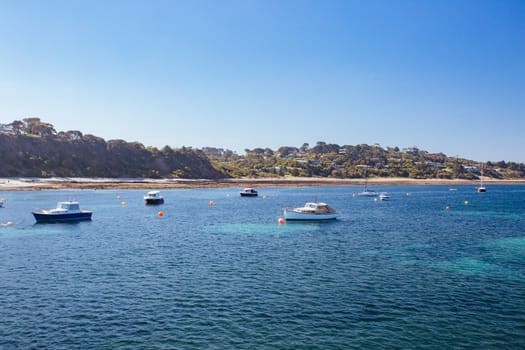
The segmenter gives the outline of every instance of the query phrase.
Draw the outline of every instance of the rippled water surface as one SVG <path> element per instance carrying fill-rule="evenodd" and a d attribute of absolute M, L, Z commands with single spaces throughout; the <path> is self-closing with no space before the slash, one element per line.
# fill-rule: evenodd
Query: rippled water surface
<path fill-rule="evenodd" d="M 525 186 L 490 186 L 487 193 L 478 194 L 473 187 L 376 187 L 393 195 L 390 201 L 381 202 L 352 196 L 357 187 L 259 188 L 259 198 L 241 198 L 237 189 L 163 190 L 167 204 L 155 207 L 142 205 L 143 190 L 10 192 L 0 194 L 9 201 L 0 211 L 0 222 L 14 221 L 13 227 L 0 227 L 0 348 L 5 349 L 116 349 L 199 349 L 203 348 L 340 349 L 362 348 L 435 349 L 459 348 L 480 349 L 520 349 L 525 345 Z M 57 200 L 78 199 L 83 208 L 94 210 L 93 221 L 70 224 L 35 224 L 30 211 L 54 206 Z M 342 214 L 336 222 L 278 224 L 281 207 L 299 206 L 316 198 L 329 203 Z"/>

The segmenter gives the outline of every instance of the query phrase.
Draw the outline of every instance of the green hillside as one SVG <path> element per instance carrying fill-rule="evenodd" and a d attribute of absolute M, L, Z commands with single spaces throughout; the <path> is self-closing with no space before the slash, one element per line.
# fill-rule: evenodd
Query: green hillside
<path fill-rule="evenodd" d="M 168 146 L 161 149 L 147 147 L 140 143 L 120 140 L 106 140 L 93 135 L 85 135 L 78 131 L 57 132 L 52 125 L 37 118 L 28 118 L 0 126 L 0 177 L 43 177 L 178 178 L 202 179 L 276 177 L 290 176 L 299 177 L 355 178 L 372 177 L 389 177 L 423 179 L 460 179 L 477 180 L 482 175 L 494 179 L 525 179 L 525 164 L 501 161 L 481 163 L 477 161 L 448 156 L 442 153 L 432 153 L 413 147 L 405 149 L 375 145 L 344 145 L 330 144 L 320 141 L 314 146 L 305 143 L 300 147 L 283 146 L 276 150 L 266 148 L 246 149 L 242 156 L 233 151 L 211 147 L 200 149 L 185 147 L 174 149 Z"/>

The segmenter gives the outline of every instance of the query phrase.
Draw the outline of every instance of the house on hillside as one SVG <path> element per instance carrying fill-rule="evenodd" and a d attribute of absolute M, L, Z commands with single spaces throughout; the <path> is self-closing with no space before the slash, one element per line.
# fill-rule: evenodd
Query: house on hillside
<path fill-rule="evenodd" d="M 4 124 L 0 124 L 0 133 L 16 134 L 13 128 L 9 126 Z"/>

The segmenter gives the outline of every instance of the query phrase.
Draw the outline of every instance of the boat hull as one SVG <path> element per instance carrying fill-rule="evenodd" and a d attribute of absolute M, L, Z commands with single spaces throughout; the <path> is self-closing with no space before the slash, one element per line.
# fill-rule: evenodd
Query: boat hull
<path fill-rule="evenodd" d="M 92 212 L 88 211 L 83 211 L 78 213 L 64 213 L 56 214 L 52 213 L 34 212 L 32 213 L 37 223 L 46 222 L 69 222 L 84 221 L 91 220 Z"/>
<path fill-rule="evenodd" d="M 240 196 L 245 197 L 256 197 L 259 195 L 256 193 L 240 193 Z"/>
<path fill-rule="evenodd" d="M 325 213 L 321 214 L 309 213 L 303 213 L 297 212 L 290 210 L 284 210 L 283 215 L 284 213 L 284 219 L 288 221 L 316 221 L 333 220 L 337 219 L 338 214 L 334 213 Z"/>
<path fill-rule="evenodd" d="M 356 195 L 363 197 L 374 197 L 378 196 L 378 193 L 373 191 L 364 191 L 359 193 Z"/>
<path fill-rule="evenodd" d="M 157 205 L 165 203 L 163 198 L 147 198 L 145 199 L 144 200 L 146 205 Z"/>

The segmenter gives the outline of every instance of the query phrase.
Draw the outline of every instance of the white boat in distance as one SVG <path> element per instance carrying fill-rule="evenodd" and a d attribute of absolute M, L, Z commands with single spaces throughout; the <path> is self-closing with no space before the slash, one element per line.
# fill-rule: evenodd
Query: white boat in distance
<path fill-rule="evenodd" d="M 365 177 L 365 182 L 363 191 L 362 191 L 357 194 L 358 196 L 369 197 L 375 197 L 379 195 L 376 191 L 372 190 L 369 190 L 367 186 L 367 171 L 368 167 L 366 167 L 365 170 L 364 179 Z"/>
<path fill-rule="evenodd" d="M 240 192 L 240 196 L 245 197 L 256 197 L 258 196 L 258 192 L 255 189 L 251 188 L 244 188 L 243 191 Z"/>
<path fill-rule="evenodd" d="M 486 192 L 486 187 L 484 187 L 483 182 L 483 164 L 481 164 L 481 168 L 480 181 L 480 185 L 477 189 L 477 192 L 481 193 Z"/>
<path fill-rule="evenodd" d="M 391 198 L 389 194 L 385 192 L 381 192 L 383 193 L 380 193 L 378 198 L 380 199 L 378 200 L 389 200 Z"/>
<path fill-rule="evenodd" d="M 160 193 L 160 191 L 150 191 L 144 196 L 144 200 L 145 204 L 150 205 L 162 204 L 164 203 L 164 199 Z"/>
<path fill-rule="evenodd" d="M 289 220 L 293 220 L 297 221 L 304 220 L 309 221 L 328 220 L 332 220 L 336 219 L 338 215 L 335 209 L 329 207 L 326 203 L 318 202 L 307 202 L 304 207 L 296 208 L 284 208 L 283 211 L 284 219 L 288 221 Z"/>
<path fill-rule="evenodd" d="M 378 196 L 378 194 L 377 192 L 373 190 L 368 190 L 365 186 L 365 189 L 357 194 L 358 196 L 369 197 L 374 197 Z"/>

